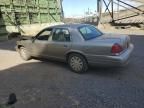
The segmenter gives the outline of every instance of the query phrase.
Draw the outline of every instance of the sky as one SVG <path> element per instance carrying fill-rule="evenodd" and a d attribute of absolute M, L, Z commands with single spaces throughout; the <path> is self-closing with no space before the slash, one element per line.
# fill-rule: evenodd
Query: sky
<path fill-rule="evenodd" d="M 93 12 L 97 10 L 97 0 L 63 0 L 63 8 L 65 17 L 69 17 L 80 16 L 84 16 L 84 13 L 89 10 L 88 9 L 88 8 Z M 130 4 L 135 6 L 138 5 L 134 2 L 128 2 L 130 1 L 124 0 L 122 1 L 126 1 Z M 105 9 L 104 4 L 103 6 L 103 12 Z M 117 9 L 117 6 L 115 6 L 115 9 Z"/>
<path fill-rule="evenodd" d="M 89 7 L 91 10 L 92 11 L 96 10 L 97 0 L 63 0 L 63 8 L 65 16 L 66 17 L 76 16 L 80 15 L 84 15 L 84 12 L 88 10 Z"/>

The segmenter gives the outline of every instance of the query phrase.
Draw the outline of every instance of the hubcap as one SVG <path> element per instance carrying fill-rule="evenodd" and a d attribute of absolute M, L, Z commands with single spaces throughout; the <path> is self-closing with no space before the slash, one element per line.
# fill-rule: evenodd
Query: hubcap
<path fill-rule="evenodd" d="M 83 62 L 82 61 L 79 57 L 75 56 L 73 56 L 70 61 L 70 66 L 74 69 L 72 70 L 78 71 L 82 70 L 83 66 Z"/>

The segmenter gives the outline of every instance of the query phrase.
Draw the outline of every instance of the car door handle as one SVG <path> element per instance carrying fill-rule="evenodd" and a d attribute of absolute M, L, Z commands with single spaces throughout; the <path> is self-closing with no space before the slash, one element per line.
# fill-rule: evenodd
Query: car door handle
<path fill-rule="evenodd" d="M 63 45 L 65 48 L 69 46 L 67 45 Z"/>

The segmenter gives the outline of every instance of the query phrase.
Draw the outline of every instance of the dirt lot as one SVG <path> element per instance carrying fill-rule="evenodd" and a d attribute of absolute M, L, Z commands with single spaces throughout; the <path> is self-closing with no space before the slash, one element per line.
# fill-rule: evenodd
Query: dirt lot
<path fill-rule="evenodd" d="M 143 108 L 144 106 L 144 36 L 131 36 L 132 42 L 134 43 L 135 47 L 131 57 L 129 65 L 123 68 L 113 69 L 115 68 L 90 68 L 88 72 L 81 75 L 74 73 L 70 71 L 66 64 L 62 63 L 49 61 L 33 60 L 26 62 L 20 59 L 19 55 L 15 52 L 14 48 L 15 44 L 15 40 L 4 42 L 0 42 L 0 101 L 2 104 L 6 100 L 9 93 L 13 92 L 17 94 L 18 100 L 16 104 L 16 108 Z"/>

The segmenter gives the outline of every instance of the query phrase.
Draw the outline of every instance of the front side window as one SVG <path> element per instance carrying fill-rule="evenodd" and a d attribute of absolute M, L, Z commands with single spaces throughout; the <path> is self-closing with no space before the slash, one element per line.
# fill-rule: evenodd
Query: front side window
<path fill-rule="evenodd" d="M 47 29 L 43 31 L 38 35 L 37 39 L 40 40 L 48 40 L 51 34 L 52 30 L 53 29 Z"/>
<path fill-rule="evenodd" d="M 58 28 L 54 30 L 56 31 L 53 33 L 53 38 L 52 36 L 53 41 L 65 42 L 69 42 L 70 40 L 70 34 L 68 30 L 69 29 L 62 28 Z"/>
<path fill-rule="evenodd" d="M 98 30 L 94 27 L 92 26 L 90 26 L 86 25 L 88 26 L 83 26 L 78 28 L 79 31 L 85 40 L 89 40 L 97 37 L 102 35 L 103 33 Z"/>

